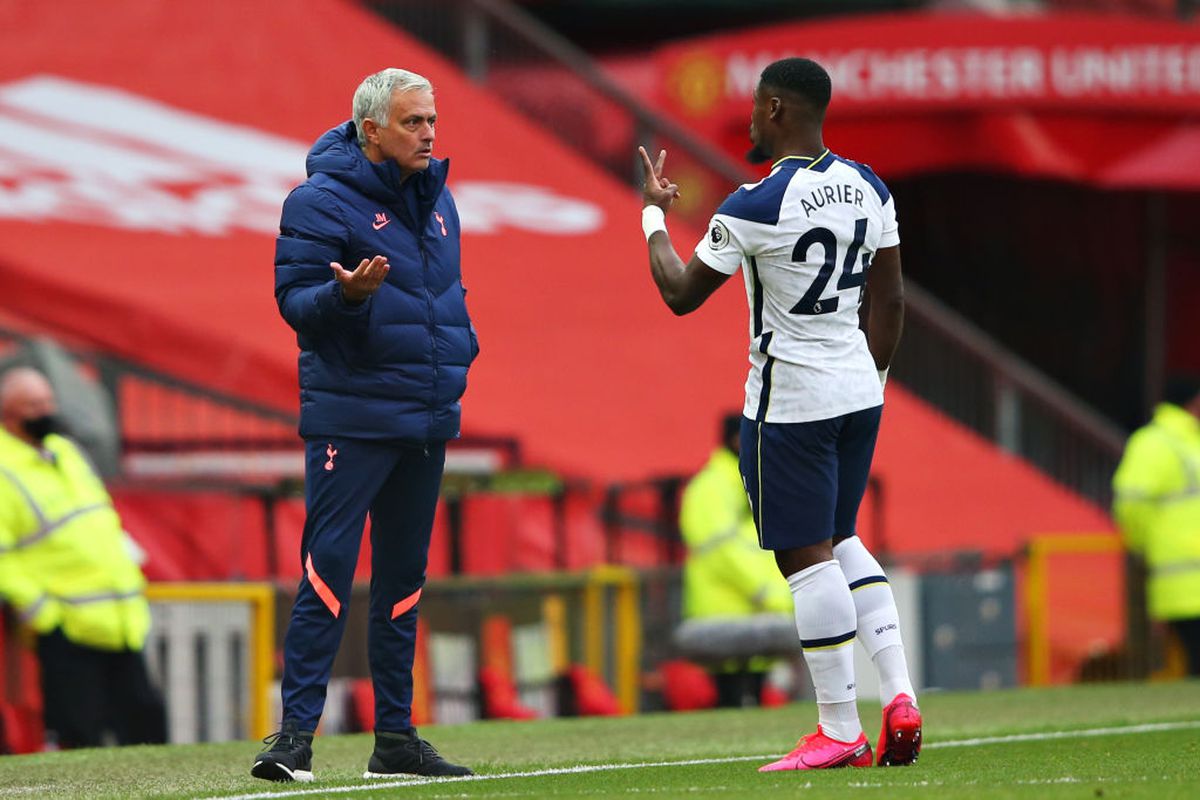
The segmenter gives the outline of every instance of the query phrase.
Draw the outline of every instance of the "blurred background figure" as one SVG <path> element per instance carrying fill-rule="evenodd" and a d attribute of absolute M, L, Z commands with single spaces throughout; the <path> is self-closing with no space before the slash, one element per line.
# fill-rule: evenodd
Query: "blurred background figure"
<path fill-rule="evenodd" d="M 701 638 L 710 648 L 726 642 L 724 655 L 711 666 L 717 689 L 717 705 L 725 708 L 760 704 L 766 676 L 775 659 L 757 653 L 779 652 L 773 643 L 778 640 L 787 648 L 793 638 L 792 599 L 786 582 L 780 575 L 771 552 L 760 549 L 751 511 L 738 467 L 740 412 L 722 418 L 719 445 L 684 490 L 680 513 L 680 531 L 687 549 L 683 573 L 683 625 L 679 643 L 694 652 Z M 700 621 L 703 625 L 686 625 L 687 621 Z"/>
<path fill-rule="evenodd" d="M 1187 654 L 1189 675 L 1200 676 L 1200 375 L 1176 375 L 1167 381 L 1162 403 L 1155 408 L 1151 421 L 1136 431 L 1130 438 L 1114 478 L 1114 516 L 1129 549 L 1144 560 L 1148 573 L 1146 587 L 1148 613 L 1152 620 L 1166 623 L 1181 642 Z"/>
<path fill-rule="evenodd" d="M 145 580 L 104 485 L 80 448 L 64 434 L 53 389 L 42 373 L 27 367 L 14 367 L 0 378 L 0 537 L 0 593 L 36 635 L 47 737 L 62 748 L 84 747 L 104 744 L 108 733 L 117 744 L 165 742 L 165 714 L 162 699 L 149 679 L 141 651 L 150 625 L 150 610 L 143 594 Z"/>

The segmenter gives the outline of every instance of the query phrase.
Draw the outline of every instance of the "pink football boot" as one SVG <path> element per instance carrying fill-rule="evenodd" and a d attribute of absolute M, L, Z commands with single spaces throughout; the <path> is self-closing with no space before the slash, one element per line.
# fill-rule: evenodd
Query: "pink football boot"
<path fill-rule="evenodd" d="M 909 695 L 900 693 L 882 711 L 882 728 L 877 750 L 879 766 L 905 766 L 915 764 L 918 759 L 921 746 L 922 730 L 922 716 Z"/>
<path fill-rule="evenodd" d="M 816 733 L 807 735 L 799 741 L 795 749 L 778 761 L 759 767 L 759 772 L 792 770 L 825 769 L 843 767 L 868 767 L 872 765 L 872 751 L 865 734 L 861 734 L 854 742 L 841 742 L 826 736 L 818 724 Z"/>

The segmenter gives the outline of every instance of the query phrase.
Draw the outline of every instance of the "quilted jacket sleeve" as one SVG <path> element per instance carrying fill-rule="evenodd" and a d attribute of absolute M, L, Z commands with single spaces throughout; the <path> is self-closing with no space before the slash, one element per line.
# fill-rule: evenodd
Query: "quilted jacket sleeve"
<path fill-rule="evenodd" d="M 369 299 L 356 307 L 343 302 L 340 286 L 331 274 L 330 263 L 336 261 L 351 271 L 358 265 L 343 263 L 348 246 L 348 228 L 333 197 L 328 193 L 307 183 L 296 188 L 284 202 L 275 257 L 275 295 L 281 314 L 290 326 L 301 335 L 317 338 L 330 334 L 336 329 L 365 322 L 371 303 Z"/>

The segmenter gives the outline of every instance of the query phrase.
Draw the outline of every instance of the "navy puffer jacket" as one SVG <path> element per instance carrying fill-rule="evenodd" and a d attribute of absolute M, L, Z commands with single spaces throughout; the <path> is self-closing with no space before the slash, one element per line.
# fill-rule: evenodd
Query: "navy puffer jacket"
<path fill-rule="evenodd" d="M 479 349 L 466 307 L 460 269 L 459 217 L 446 182 L 449 161 L 432 159 L 428 169 L 402 182 L 395 162 L 371 163 L 360 150 L 352 121 L 324 133 L 307 157 L 308 180 L 293 190 L 284 203 L 275 258 L 275 295 L 282 316 L 299 335 L 300 433 L 304 438 L 341 437 L 399 440 L 415 443 L 438 442 L 457 437 L 460 424 L 460 403 L 469 366 Z M 334 260 L 350 271 L 376 254 L 387 256 L 391 268 L 383 285 L 359 307 L 346 304 L 329 265 Z"/>

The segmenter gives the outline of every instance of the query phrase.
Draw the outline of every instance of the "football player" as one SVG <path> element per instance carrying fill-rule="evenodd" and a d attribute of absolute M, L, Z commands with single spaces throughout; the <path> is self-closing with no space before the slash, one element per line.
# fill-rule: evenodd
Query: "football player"
<path fill-rule="evenodd" d="M 733 274 L 742 270 L 750 308 L 750 367 L 741 427 L 740 470 L 753 512 L 761 548 L 771 550 L 793 593 L 797 629 L 815 688 L 820 724 L 785 757 L 760 768 L 765 771 L 915 763 L 920 751 L 922 721 L 907 668 L 895 602 L 884 571 L 856 535 L 856 516 L 867 482 L 881 416 L 888 368 L 901 334 L 904 305 L 895 203 L 886 186 L 868 167 L 833 154 L 823 143 L 822 126 L 832 89 L 828 73 L 813 60 L 789 57 L 766 66 L 755 89 L 750 129 L 752 163 L 773 162 L 769 174 L 759 182 L 739 187 L 718 209 L 688 263 L 677 256 L 664 224 L 679 187 L 663 176 L 665 150 L 654 160 L 640 147 L 645 174 L 643 223 L 652 275 L 664 301 L 678 315 L 694 311 Z M 860 638 L 879 671 L 884 713 L 875 760 L 857 711 L 852 646 Z M 865 336 L 858 322 L 864 290 L 869 300 Z"/>

